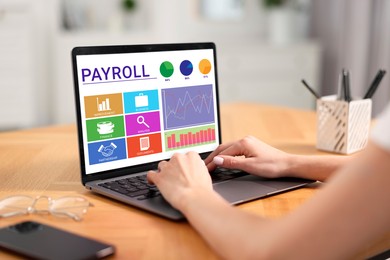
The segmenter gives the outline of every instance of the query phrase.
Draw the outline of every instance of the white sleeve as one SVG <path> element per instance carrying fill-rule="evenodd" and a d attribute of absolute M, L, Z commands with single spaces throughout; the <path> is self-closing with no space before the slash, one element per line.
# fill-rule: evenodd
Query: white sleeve
<path fill-rule="evenodd" d="M 376 144 L 389 151 L 390 151 L 390 102 L 385 109 L 379 116 L 377 120 L 377 122 L 373 129 L 371 133 L 371 140 L 375 142 Z"/>

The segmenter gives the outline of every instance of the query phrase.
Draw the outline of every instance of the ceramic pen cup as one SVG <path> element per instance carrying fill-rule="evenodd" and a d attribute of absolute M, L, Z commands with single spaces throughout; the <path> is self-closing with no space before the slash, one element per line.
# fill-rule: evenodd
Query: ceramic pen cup
<path fill-rule="evenodd" d="M 371 121 L 371 117 L 372 103 L 371 99 L 354 100 L 349 102 L 342 100 L 337 100 L 337 96 L 334 95 L 330 96 L 325 96 L 317 100 L 317 143 L 316 145 L 317 149 L 325 151 L 343 154 L 350 154 L 362 150 L 367 145 Z"/>

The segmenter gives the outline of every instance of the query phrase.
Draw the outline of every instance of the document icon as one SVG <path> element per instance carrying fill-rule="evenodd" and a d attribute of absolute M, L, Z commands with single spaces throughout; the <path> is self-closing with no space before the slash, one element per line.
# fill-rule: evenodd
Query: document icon
<path fill-rule="evenodd" d="M 148 106 L 148 95 L 143 95 L 143 93 L 141 93 L 137 96 L 135 96 L 135 107 L 143 107 Z"/>
<path fill-rule="evenodd" d="M 140 150 L 143 151 L 148 150 L 150 147 L 150 143 L 148 135 L 147 137 L 142 137 L 139 139 L 140 143 Z"/>

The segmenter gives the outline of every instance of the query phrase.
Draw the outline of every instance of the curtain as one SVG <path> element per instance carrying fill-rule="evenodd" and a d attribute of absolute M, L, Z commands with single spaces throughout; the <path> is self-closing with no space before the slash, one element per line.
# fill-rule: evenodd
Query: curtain
<path fill-rule="evenodd" d="M 322 72 L 321 85 L 320 87 L 322 95 L 328 95 L 337 93 L 340 74 L 343 68 L 349 69 L 351 78 L 351 91 L 353 96 L 360 97 L 364 95 L 376 74 L 379 69 L 385 69 L 387 72 L 373 98 L 373 115 L 376 116 L 390 100 L 390 1 L 386 0 L 373 0 L 367 1 L 345 0 L 312 0 L 311 21 L 311 37 L 319 41 L 323 48 Z"/>

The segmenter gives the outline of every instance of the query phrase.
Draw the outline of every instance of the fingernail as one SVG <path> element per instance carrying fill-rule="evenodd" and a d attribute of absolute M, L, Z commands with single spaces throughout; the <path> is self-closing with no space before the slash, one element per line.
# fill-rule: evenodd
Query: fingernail
<path fill-rule="evenodd" d="M 221 157 L 216 156 L 216 157 L 213 158 L 213 162 L 217 165 L 222 165 L 224 161 L 225 160 Z"/>

